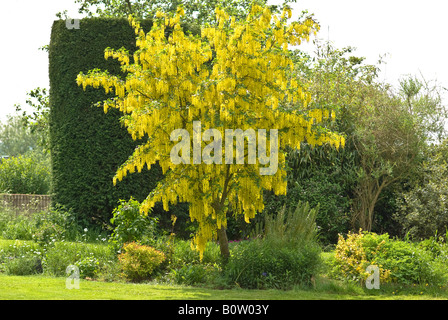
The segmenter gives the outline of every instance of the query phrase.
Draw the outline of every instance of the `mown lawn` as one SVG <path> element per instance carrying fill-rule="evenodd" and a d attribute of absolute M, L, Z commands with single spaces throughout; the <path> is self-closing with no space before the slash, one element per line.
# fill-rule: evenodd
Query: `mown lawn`
<path fill-rule="evenodd" d="M 347 285 L 323 279 L 318 280 L 315 289 L 297 289 L 285 291 L 277 290 L 245 290 L 239 289 L 221 290 L 183 286 L 155 284 L 150 283 L 138 284 L 115 282 L 104 282 L 81 280 L 79 289 L 66 289 L 65 278 L 61 277 L 31 276 L 12 276 L 0 274 L 0 300 L 135 300 L 346 300 L 385 299 L 389 300 L 440 299 L 448 299 L 448 294 L 444 289 L 419 287 L 415 288 L 386 287 L 379 290 L 367 290 L 355 285 Z"/>

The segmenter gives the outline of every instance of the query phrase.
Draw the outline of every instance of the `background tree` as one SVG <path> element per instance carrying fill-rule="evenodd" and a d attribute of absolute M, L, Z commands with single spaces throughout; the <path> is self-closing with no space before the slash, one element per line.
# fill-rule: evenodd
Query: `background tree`
<path fill-rule="evenodd" d="M 448 168 L 447 164 L 448 154 L 448 141 L 446 140 L 440 144 L 434 145 L 429 149 L 427 157 L 421 166 L 422 173 L 416 180 L 408 190 L 403 192 L 399 197 L 399 209 L 396 215 L 396 219 L 400 222 L 403 229 L 403 233 L 409 233 L 410 236 L 416 239 L 427 238 L 440 234 L 446 233 L 448 226 Z"/>
<path fill-rule="evenodd" d="M 311 106 L 315 107 L 330 108 L 337 111 L 337 120 L 326 124 L 329 129 L 345 133 L 348 138 L 344 150 L 336 153 L 331 149 L 313 149 L 305 147 L 288 155 L 288 163 L 291 167 L 289 189 L 298 191 L 289 194 L 296 194 L 325 204 L 319 211 L 317 222 L 326 237 L 332 237 L 346 228 L 348 205 L 351 204 L 351 218 L 353 226 L 370 230 L 374 222 L 374 211 L 391 217 L 380 217 L 383 223 L 392 223 L 391 215 L 395 209 L 393 201 L 401 189 L 399 183 L 406 182 L 411 175 L 416 173 L 421 162 L 421 156 L 429 140 L 443 135 L 443 126 L 446 113 L 440 98 L 441 88 L 414 78 L 402 79 L 398 93 L 393 92 L 391 86 L 378 82 L 378 74 L 382 60 L 376 65 L 365 65 L 362 58 L 353 56 L 353 48 L 336 49 L 329 43 L 316 42 L 316 51 L 313 56 L 297 51 L 295 63 L 297 69 L 312 96 Z M 313 189 L 330 195 L 322 200 L 313 193 Z M 378 201 L 387 202 L 386 208 L 376 207 Z M 325 207 L 334 209 L 326 213 Z M 323 186 L 333 189 L 326 191 Z"/>
<path fill-rule="evenodd" d="M 398 95 L 401 99 L 407 110 L 412 116 L 418 126 L 421 135 L 425 138 L 429 145 L 431 142 L 439 143 L 446 139 L 448 133 L 446 129 L 448 114 L 448 110 L 442 99 L 443 92 L 448 90 L 441 86 L 435 81 L 427 81 L 422 75 L 419 77 L 410 75 L 403 78 L 399 81 Z"/>
<path fill-rule="evenodd" d="M 353 138 L 353 142 L 359 157 L 358 183 L 355 189 L 355 201 L 353 209 L 353 221 L 354 225 L 370 232 L 373 226 L 375 205 L 384 189 L 393 183 L 400 181 L 413 174 L 417 168 L 425 141 L 418 133 L 414 120 L 398 99 L 389 96 L 386 88 L 370 88 L 363 101 L 365 107 L 357 112 L 357 126 Z"/>
<path fill-rule="evenodd" d="M 145 19 L 154 17 L 157 11 L 176 13 L 177 7 L 182 6 L 185 12 L 183 20 L 192 24 L 203 25 L 206 23 L 216 23 L 215 8 L 220 7 L 238 20 L 246 17 L 253 3 L 265 6 L 268 0 L 192 0 L 194 1 L 178 0 L 171 1 L 165 0 L 74 0 L 80 6 L 78 10 L 80 14 L 85 14 L 89 17 L 95 16 L 104 17 L 127 17 L 130 13 L 136 17 Z M 297 1 L 295 0 L 285 0 L 282 5 L 271 5 L 270 10 L 279 10 L 289 3 Z M 66 13 L 64 12 L 56 14 L 60 17 Z"/>
<path fill-rule="evenodd" d="M 37 148 L 38 148 L 38 138 L 33 134 L 29 128 L 23 126 L 22 116 L 12 115 L 8 115 L 7 119 L 5 123 L 0 123 L 0 154 L 4 156 L 15 157 L 26 153 Z"/>
<path fill-rule="evenodd" d="M 4 160 L 0 163 L 0 193 L 31 194 L 48 194 L 50 189 L 50 167 L 49 158 L 40 152 L 31 151 L 24 154 L 20 155 Z"/>
<path fill-rule="evenodd" d="M 130 20 L 138 35 L 137 42 L 139 49 L 134 55 L 134 64 L 130 63 L 130 57 L 125 49 L 118 50 L 106 49 L 105 58 L 114 57 L 120 61 L 123 71 L 129 73 L 125 80 L 109 75 L 108 71 L 92 70 L 87 76 L 81 73 L 78 77 L 78 84 L 83 86 L 104 87 L 106 92 L 114 91 L 116 98 L 104 101 L 104 109 L 117 108 L 124 114 L 122 121 L 134 139 L 147 139 L 117 172 L 114 181 L 120 180 L 129 172 L 140 171 L 145 164 L 149 167 L 157 162 L 162 166 L 165 177 L 142 204 L 142 211 L 146 212 L 160 200 L 168 210 L 168 203 L 189 202 L 190 219 L 199 221 L 199 229 L 193 241 L 202 254 L 207 241 L 217 236 L 223 257 L 229 257 L 226 229 L 228 207 L 232 208 L 233 213 L 243 215 L 247 223 L 264 207 L 262 190 L 273 190 L 277 195 L 286 193 L 285 146 L 298 147 L 303 140 L 314 146 L 328 143 L 338 148 L 345 143 L 343 138 L 317 125 L 322 119 L 331 117 L 330 110 L 306 109 L 311 98 L 301 87 L 291 72 L 293 65 L 287 44 L 298 45 L 316 31 L 317 25 L 310 19 L 300 22 L 287 23 L 292 11 L 285 9 L 280 16 L 273 16 L 268 8 L 255 6 L 245 21 L 237 21 L 220 8 L 216 10 L 217 26 L 202 29 L 202 39 L 184 33 L 180 26 L 181 8 L 175 16 L 159 13 L 150 32 L 146 35 L 134 20 Z M 224 129 L 279 129 L 279 140 L 278 169 L 274 175 L 259 175 L 263 165 L 258 159 L 255 164 L 248 164 L 246 153 L 244 164 L 223 164 L 213 156 L 213 162 L 190 165 L 190 157 L 180 164 L 174 164 L 170 157 L 172 147 L 171 134 L 175 129 L 184 129 L 193 133 L 193 121 L 200 121 L 205 128 L 216 128 L 224 138 Z M 201 151 L 206 146 L 204 141 L 192 141 L 199 144 Z M 166 38 L 166 27 L 172 28 L 172 33 Z M 275 141 L 270 139 L 271 146 Z"/>
<path fill-rule="evenodd" d="M 350 47 L 339 49 L 327 42 L 315 41 L 315 54 L 309 54 L 299 51 L 295 51 L 294 58 L 296 71 L 313 97 L 309 107 L 320 108 L 328 108 L 336 111 L 336 120 L 323 123 L 328 129 L 343 132 L 348 138 L 344 149 L 337 151 L 332 148 L 313 148 L 305 144 L 298 150 L 290 150 L 287 157 L 288 165 L 288 197 L 284 200 L 293 202 L 298 200 L 309 201 L 313 207 L 319 205 L 319 212 L 316 218 L 316 222 L 320 230 L 320 239 L 323 244 L 336 243 L 339 234 L 346 233 L 350 228 L 351 213 L 350 212 L 354 196 L 354 190 L 357 184 L 358 154 L 352 139 L 356 126 L 356 120 L 353 110 L 360 107 L 362 85 L 372 83 L 378 72 L 378 67 L 364 64 L 363 59 L 353 55 L 354 49 Z M 276 201 L 269 203 L 271 207 L 277 206 Z"/>
<path fill-rule="evenodd" d="M 28 97 L 26 103 L 31 110 L 31 113 L 24 110 L 21 105 L 16 105 L 16 112 L 22 112 L 21 119 L 25 130 L 29 130 L 31 134 L 36 137 L 36 142 L 46 153 L 49 149 L 49 96 L 46 88 L 37 87 L 26 94 Z"/>

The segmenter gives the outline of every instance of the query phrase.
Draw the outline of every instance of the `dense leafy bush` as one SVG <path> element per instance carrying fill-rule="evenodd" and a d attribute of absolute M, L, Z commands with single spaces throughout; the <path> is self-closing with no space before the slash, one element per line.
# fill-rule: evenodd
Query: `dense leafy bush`
<path fill-rule="evenodd" d="M 289 289 L 296 285 L 310 285 L 312 276 L 316 274 L 320 260 L 319 259 L 320 248 L 316 245 L 308 244 L 302 247 L 294 249 L 286 247 L 280 249 L 272 246 L 260 239 L 252 239 L 254 240 L 244 241 L 239 243 L 232 252 L 231 258 L 228 264 L 225 268 L 225 275 L 231 284 L 235 284 L 243 288 L 259 289 L 268 288 Z"/>
<path fill-rule="evenodd" d="M 53 241 L 57 241 L 62 240 L 74 233 L 76 226 L 71 219 L 70 214 L 61 207 L 56 207 L 58 208 L 53 208 L 48 211 L 44 211 L 33 215 L 34 225 L 33 234 L 32 239 L 39 243 L 49 243 Z"/>
<path fill-rule="evenodd" d="M 222 258 L 220 252 L 219 245 L 214 242 L 207 243 L 202 259 L 200 259 L 199 251 L 192 249 L 191 241 L 187 240 L 174 240 L 170 245 L 170 250 L 164 250 L 168 253 L 167 258 L 168 278 L 178 284 L 194 285 L 203 284 L 212 285 L 220 275 L 221 270 L 220 265 Z"/>
<path fill-rule="evenodd" d="M 50 164 L 47 156 L 36 152 L 30 152 L 26 154 L 0 161 L 0 193 L 34 194 L 48 194 L 50 187 Z"/>
<path fill-rule="evenodd" d="M 2 238 L 7 239 L 34 240 L 40 243 L 46 243 L 66 239 L 74 240 L 79 232 L 76 222 L 72 220 L 68 212 L 60 207 L 54 207 L 47 211 L 38 212 L 31 215 L 17 215 L 12 212 L 5 210 L 0 210 L 0 234 Z"/>
<path fill-rule="evenodd" d="M 265 220 L 263 237 L 237 243 L 231 252 L 231 258 L 224 270 L 224 275 L 230 283 L 245 288 L 277 288 L 286 289 L 298 285 L 309 285 L 313 276 L 317 273 L 320 262 L 320 248 L 317 244 L 316 239 L 317 232 L 315 222 L 317 210 L 309 207 L 308 203 L 299 203 L 295 209 L 286 211 L 285 206 L 275 217 L 267 216 Z"/>
<path fill-rule="evenodd" d="M 50 244 L 19 240 L 0 240 L 0 272 L 3 271 L 8 274 L 23 275 L 42 273 L 54 276 L 66 276 L 65 271 L 68 265 L 75 265 L 79 267 L 81 277 L 100 278 L 111 280 L 110 274 L 113 274 L 114 279 L 118 279 L 118 272 L 113 272 L 114 266 L 117 265 L 116 253 L 112 247 L 100 243 L 92 244 L 77 242 L 69 242 L 57 241 Z"/>
<path fill-rule="evenodd" d="M 5 265 L 5 270 L 6 274 L 13 275 L 31 275 L 35 274 L 42 273 L 42 262 L 39 256 L 32 255 L 23 256 L 11 259 Z"/>
<path fill-rule="evenodd" d="M 439 261 L 434 260 L 434 255 L 423 247 L 411 242 L 391 239 L 388 234 L 379 235 L 374 233 L 363 232 L 357 233 L 348 233 L 346 240 L 341 236 L 338 242 L 336 249 L 332 272 L 333 276 L 344 279 L 355 280 L 365 280 L 368 275 L 365 271 L 368 265 L 377 265 L 380 270 L 380 280 L 386 282 L 391 282 L 403 284 L 423 284 L 427 283 L 438 284 L 442 283 L 446 281 L 444 271 L 440 268 Z"/>
<path fill-rule="evenodd" d="M 137 282 L 150 279 L 150 278 L 154 271 L 165 259 L 164 253 L 157 250 L 152 247 L 144 245 L 141 245 L 135 242 L 131 242 L 123 245 L 123 252 L 119 254 L 118 259 L 124 275 L 126 279 L 135 282 Z"/>
<path fill-rule="evenodd" d="M 0 240 L 0 262 L 3 262 L 7 259 L 23 256 L 30 254 L 36 254 L 40 251 L 40 246 L 36 243 L 32 241 L 16 240 Z"/>
<path fill-rule="evenodd" d="M 4 239 L 8 239 L 33 240 L 42 244 L 65 240 L 66 241 L 95 241 L 100 240 L 105 241 L 107 237 L 107 231 L 103 230 L 96 226 L 86 228 L 82 228 L 74 215 L 68 210 L 61 206 L 55 206 L 47 211 L 43 211 L 29 215 L 15 214 L 14 212 L 6 210 L 0 210 L 0 236 Z"/>
<path fill-rule="evenodd" d="M 43 252 L 39 245 L 32 241 L 14 240 L 2 240 L 0 243 L 0 271 L 4 271 L 8 274 L 19 275 L 28 275 L 42 272 L 42 266 L 41 264 Z"/>
<path fill-rule="evenodd" d="M 434 148 L 434 154 L 429 157 L 428 161 L 423 164 L 423 170 L 421 180 L 409 190 L 399 196 L 400 209 L 396 216 L 397 220 L 401 223 L 403 230 L 415 239 L 428 238 L 438 233 L 445 233 L 448 228 L 448 169 L 447 165 L 448 149 L 448 139 L 444 143 Z"/>
<path fill-rule="evenodd" d="M 170 264 L 175 267 L 181 267 L 185 264 L 212 264 L 219 263 L 221 259 L 220 250 L 218 245 L 213 242 L 209 242 L 206 246 L 203 256 L 202 261 L 200 260 L 200 256 L 198 251 L 193 249 L 191 245 L 191 241 L 185 240 L 178 240 L 173 243 L 173 250 L 172 254 L 170 258 Z"/>
<path fill-rule="evenodd" d="M 7 212 L 3 211 L 4 212 L 0 212 L 0 234 L 2 238 L 10 240 L 20 239 L 21 240 L 32 240 L 35 228 L 35 224 L 33 220 L 25 216 L 16 216 L 12 213 Z"/>
<path fill-rule="evenodd" d="M 377 260 L 379 252 L 386 241 L 387 236 L 379 236 L 372 239 L 377 241 L 369 241 L 368 244 L 362 241 L 364 234 L 360 232 L 361 233 L 349 233 L 346 239 L 340 235 L 335 251 L 335 262 L 333 271 L 333 275 L 336 275 L 343 279 L 356 280 L 364 280 L 370 275 L 366 272 L 366 268 L 370 265 L 376 265 L 380 264 Z M 380 281 L 388 281 L 390 276 L 390 270 L 384 269 L 383 265 L 379 265 L 380 275 Z"/>
<path fill-rule="evenodd" d="M 87 277 L 94 278 L 100 270 L 100 264 L 99 260 L 95 257 L 93 256 L 89 256 L 78 261 L 74 264 L 79 268 L 80 276 L 81 278 L 85 278 Z"/>
<path fill-rule="evenodd" d="M 156 229 L 158 218 L 146 216 L 140 213 L 140 203 L 132 198 L 128 201 L 120 200 L 120 203 L 118 207 L 114 209 L 111 222 L 115 227 L 112 234 L 111 241 L 121 244 L 134 241 L 141 241 L 146 238 L 150 242 L 155 236 L 157 231 Z"/>
<path fill-rule="evenodd" d="M 178 284 L 190 285 L 213 284 L 216 282 L 216 278 L 220 277 L 220 269 L 218 265 L 204 264 L 187 264 L 178 269 L 172 269 L 171 275 L 175 283 Z"/>

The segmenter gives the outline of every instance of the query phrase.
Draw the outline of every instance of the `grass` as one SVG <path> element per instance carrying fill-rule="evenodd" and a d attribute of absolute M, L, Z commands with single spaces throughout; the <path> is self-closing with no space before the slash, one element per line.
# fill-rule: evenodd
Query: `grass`
<path fill-rule="evenodd" d="M 236 289 L 220 290 L 204 288 L 152 283 L 137 284 L 118 282 L 105 282 L 81 280 L 79 289 L 66 289 L 65 277 L 52 277 L 39 275 L 33 276 L 11 276 L 0 274 L 0 300 L 373 300 L 425 300 L 448 299 L 448 292 L 435 288 L 416 287 L 408 288 L 393 286 L 388 287 L 384 286 L 379 290 L 366 290 L 357 285 L 337 282 L 323 277 L 317 279 L 315 287 L 308 289 L 298 288 L 286 291 L 278 290 L 250 290 Z"/>

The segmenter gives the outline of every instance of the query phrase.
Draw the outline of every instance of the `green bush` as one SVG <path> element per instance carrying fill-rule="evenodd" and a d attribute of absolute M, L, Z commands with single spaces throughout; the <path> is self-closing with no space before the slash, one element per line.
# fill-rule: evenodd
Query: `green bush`
<path fill-rule="evenodd" d="M 2 238 L 12 240 L 32 240 L 35 229 L 35 224 L 33 220 L 26 216 L 16 216 L 13 214 L 3 212 L 0 217 L 1 223 L 0 222 L 1 227 L 0 232 Z"/>
<path fill-rule="evenodd" d="M 320 207 L 315 219 L 319 230 L 319 242 L 324 245 L 331 245 L 337 242 L 339 233 L 346 233 L 350 228 L 350 215 L 349 215 L 352 191 L 357 182 L 355 153 L 347 140 L 347 146 L 338 150 L 328 145 L 315 148 L 306 143 L 302 144 L 299 150 L 288 150 L 286 159 L 289 170 L 287 176 L 287 195 L 277 196 L 271 191 L 265 194 L 265 209 L 263 214 L 275 212 L 283 206 L 294 207 L 299 201 L 308 202 L 311 207 Z"/>
<path fill-rule="evenodd" d="M 215 283 L 216 278 L 220 276 L 220 267 L 221 257 L 219 245 L 214 242 L 207 243 L 202 260 L 200 259 L 199 252 L 193 249 L 192 250 L 191 241 L 185 240 L 177 240 L 172 242 L 172 249 L 168 251 L 167 260 L 168 260 L 166 264 L 169 270 L 169 278 L 178 284 L 192 285 L 205 284 L 211 284 Z"/>
<path fill-rule="evenodd" d="M 268 288 L 289 289 L 296 285 L 309 285 L 313 276 L 317 273 L 320 262 L 320 254 L 321 250 L 316 241 L 317 232 L 315 222 L 317 209 L 311 209 L 307 203 L 303 204 L 299 202 L 295 210 L 286 210 L 285 206 L 276 216 L 266 216 L 264 224 L 263 237 L 237 243 L 232 249 L 230 259 L 224 270 L 224 276 L 231 284 L 235 284 L 243 288 L 259 289 Z"/>
<path fill-rule="evenodd" d="M 4 271 L 8 274 L 19 275 L 28 275 L 42 272 L 42 267 L 41 262 L 43 255 L 43 251 L 41 247 L 33 241 L 13 240 L 0 240 L 0 271 Z"/>
<path fill-rule="evenodd" d="M 34 194 L 48 194 L 50 187 L 50 166 L 48 157 L 34 152 L 30 152 L 26 154 L 0 161 L 0 193 Z"/>
<path fill-rule="evenodd" d="M 381 280 L 401 284 L 433 284 L 437 285 L 446 282 L 446 271 L 440 268 L 440 259 L 436 259 L 432 252 L 417 243 L 406 241 L 391 239 L 388 234 L 379 235 L 374 233 L 366 232 L 361 232 L 357 234 L 349 234 L 346 239 L 340 237 L 338 243 L 331 273 L 333 277 L 348 279 L 364 280 L 362 274 L 365 273 L 365 268 L 369 265 L 378 265 L 380 269 Z"/>
<path fill-rule="evenodd" d="M 40 257 L 33 255 L 25 256 L 10 259 L 5 265 L 5 270 L 6 274 L 11 275 L 31 275 L 35 274 L 42 273 L 42 262 Z"/>
<path fill-rule="evenodd" d="M 9 274 L 24 275 L 39 273 L 43 273 L 54 276 L 66 276 L 65 269 L 70 265 L 75 265 L 79 267 L 81 277 L 100 278 L 107 280 L 114 280 L 118 279 L 119 272 L 117 270 L 117 257 L 113 247 L 99 243 L 94 244 L 88 243 L 56 241 L 49 244 L 43 243 L 39 244 L 33 241 L 13 240 L 0 240 L 0 270 Z"/>
<path fill-rule="evenodd" d="M 74 264 L 79 268 L 80 276 L 82 278 L 87 278 L 85 277 L 95 278 L 98 273 L 100 270 L 100 264 L 99 260 L 95 257 L 93 256 L 89 256 L 78 261 Z"/>
<path fill-rule="evenodd" d="M 86 267 L 84 274 L 90 276 L 99 271 L 104 265 L 108 264 L 112 261 L 116 260 L 116 253 L 112 247 L 106 245 L 75 242 L 55 242 L 55 243 L 46 247 L 46 254 L 42 261 L 44 273 L 54 276 L 64 276 L 67 266 L 72 265 L 77 265 Z M 92 274 L 92 265 L 94 270 Z"/>
<path fill-rule="evenodd" d="M 187 285 L 201 285 L 216 286 L 219 282 L 221 278 L 221 268 L 216 264 L 190 264 L 182 266 L 181 268 L 171 270 L 170 275 L 176 284 Z"/>
<path fill-rule="evenodd" d="M 131 197 L 129 201 L 120 200 L 120 203 L 118 207 L 114 209 L 112 218 L 110 221 L 115 226 L 110 240 L 121 245 L 127 242 L 140 241 L 145 240 L 151 242 L 157 233 L 156 227 L 158 222 L 158 219 L 154 217 L 145 216 L 140 213 L 140 203 Z"/>
<path fill-rule="evenodd" d="M 47 211 L 43 211 L 29 215 L 17 215 L 13 212 L 5 210 L 0 210 L 0 236 L 5 239 L 33 240 L 43 244 L 58 241 L 76 241 L 91 242 L 100 240 L 104 241 L 108 238 L 107 231 L 101 229 L 97 226 L 86 228 L 82 228 L 74 216 L 70 211 L 60 206 L 56 206 Z"/>
<path fill-rule="evenodd" d="M 349 199 L 339 181 L 333 182 L 324 174 L 316 174 L 315 176 L 304 179 L 298 179 L 298 181 L 288 182 L 288 192 L 286 196 L 277 196 L 270 192 L 266 197 L 265 209 L 264 214 L 275 211 L 280 207 L 287 206 L 293 206 L 299 201 L 306 201 L 313 207 L 319 207 L 318 215 L 316 217 L 316 223 L 320 232 L 319 241 L 325 245 L 334 244 L 337 240 L 338 233 L 344 233 L 350 228 L 350 218 L 347 213 L 350 209 Z"/>
<path fill-rule="evenodd" d="M 191 245 L 191 241 L 185 240 L 176 240 L 173 245 L 174 249 L 169 262 L 172 268 L 180 268 L 186 264 L 190 265 L 195 264 L 219 264 L 221 260 L 221 256 L 219 247 L 216 243 L 212 242 L 207 243 L 203 256 L 202 261 L 200 260 L 200 256 L 197 250 L 192 249 Z"/>
<path fill-rule="evenodd" d="M 206 278 L 207 272 L 204 265 L 196 264 L 191 265 L 185 265 L 178 269 L 174 269 L 173 272 L 174 280 L 177 284 L 194 285 L 200 284 L 206 282 Z"/>
<path fill-rule="evenodd" d="M 50 221 L 42 221 L 38 228 L 37 226 L 36 232 L 33 235 L 33 239 L 38 242 L 47 243 L 49 243 L 54 240 L 59 240 L 63 238 L 64 231 L 65 231 L 63 227 Z"/>
<path fill-rule="evenodd" d="M 265 289 L 269 288 L 284 289 L 290 289 L 297 285 L 310 285 L 312 276 L 316 274 L 320 261 L 319 257 L 320 249 L 317 245 L 313 245 L 309 244 L 295 249 L 286 247 L 281 249 L 271 246 L 260 238 L 247 241 L 241 241 L 232 251 L 230 261 L 225 267 L 224 275 L 231 284 L 235 284 L 239 287 L 253 289 Z"/>
<path fill-rule="evenodd" d="M 37 254 L 41 251 L 41 247 L 36 243 L 32 241 L 16 240 L 0 240 L 0 262 L 4 262 L 7 257 L 11 258 L 23 256 L 30 254 Z"/>
<path fill-rule="evenodd" d="M 77 224 L 72 218 L 70 212 L 60 205 L 56 205 L 47 211 L 43 211 L 35 214 L 31 217 L 34 221 L 35 227 L 33 231 L 33 240 L 39 243 L 49 243 L 53 241 L 57 241 L 68 240 L 72 238 L 74 234 L 78 233 L 79 226 Z"/>
<path fill-rule="evenodd" d="M 152 247 L 144 245 L 141 245 L 135 242 L 131 242 L 123 245 L 123 252 L 119 254 L 118 259 L 124 275 L 127 280 L 134 282 L 139 282 L 145 280 L 149 280 L 154 271 L 165 259 L 164 253 L 157 250 Z"/>
<path fill-rule="evenodd" d="M 439 145 L 433 147 L 433 154 L 429 158 L 422 166 L 422 176 L 419 181 L 408 190 L 400 195 L 398 202 L 401 206 L 395 215 L 395 219 L 399 221 L 404 231 L 414 239 L 428 238 L 438 233 L 445 233 L 448 228 L 448 169 L 447 165 L 448 149 L 448 140 L 445 141 Z"/>

